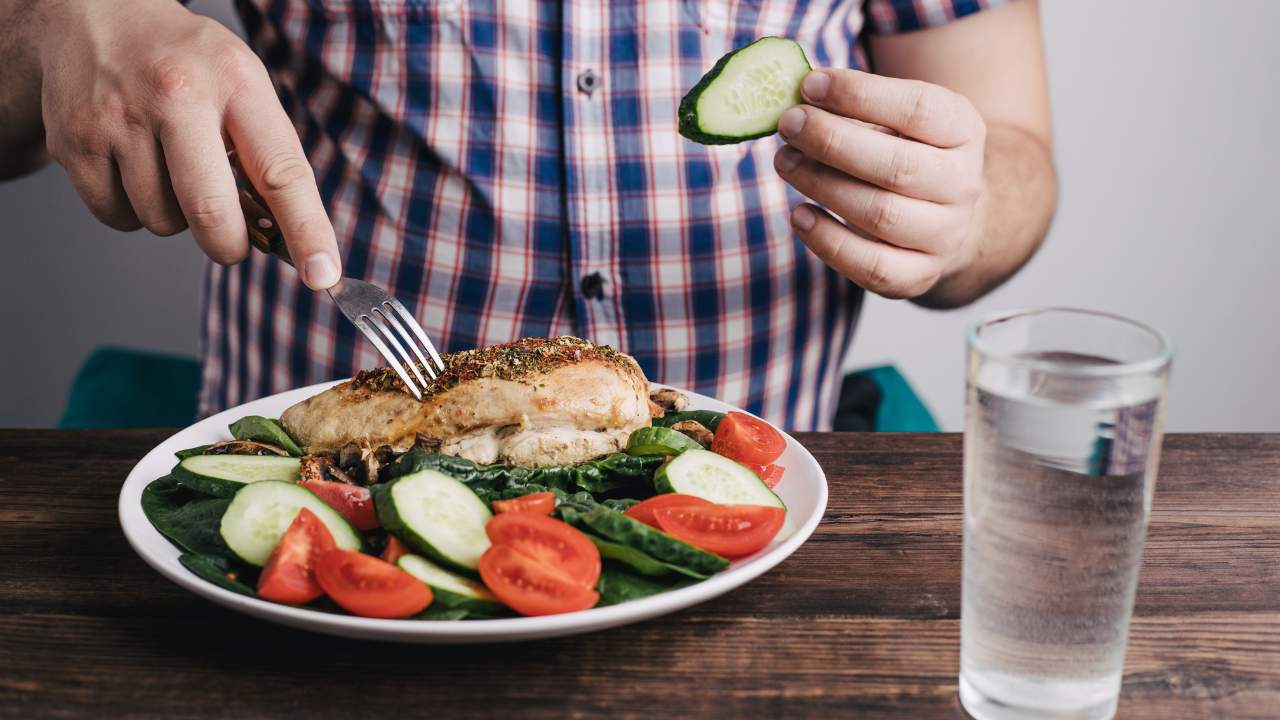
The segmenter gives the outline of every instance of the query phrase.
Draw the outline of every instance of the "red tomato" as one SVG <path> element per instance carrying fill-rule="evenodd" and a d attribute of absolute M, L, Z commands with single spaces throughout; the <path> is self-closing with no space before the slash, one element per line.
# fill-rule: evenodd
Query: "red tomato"
<path fill-rule="evenodd" d="M 768 488 L 774 488 L 779 483 L 783 476 L 785 471 L 784 467 L 774 464 L 762 465 L 750 463 L 740 463 L 753 471 L 765 484 Z"/>
<path fill-rule="evenodd" d="M 601 571 L 601 559 L 598 549 L 584 534 L 566 523 L 545 516 L 528 513 L 507 513 L 495 516 L 486 524 L 486 533 L 493 544 L 508 546 L 544 565 L 565 575 L 570 581 L 588 588 L 594 588 Z"/>
<path fill-rule="evenodd" d="M 305 604 L 323 595 L 323 590 L 316 580 L 315 567 L 317 558 L 335 547 L 331 534 L 322 521 L 309 509 L 301 508 L 271 554 L 259 578 L 257 589 L 259 596 L 270 601 L 289 604 Z"/>
<path fill-rule="evenodd" d="M 730 558 L 741 557 L 755 552 L 767 545 L 780 530 L 785 520 L 785 509 L 755 505 L 709 505 L 659 508 L 654 514 L 661 528 L 668 533 L 697 547 Z"/>
<path fill-rule="evenodd" d="M 495 544 L 486 550 L 479 562 L 479 573 L 486 586 L 504 603 L 523 615 L 546 615 L 572 612 L 593 607 L 599 601 L 598 593 L 591 587 L 580 584 L 559 569 L 551 567 L 509 545 Z M 521 515 L 498 516 L 501 517 L 520 517 Z"/>
<path fill-rule="evenodd" d="M 352 550 L 334 549 L 320 556 L 316 564 L 316 577 L 326 594 L 337 604 L 355 615 L 374 618 L 403 618 L 420 612 L 432 602 L 433 596 L 429 587 L 404 571 L 378 558 Z"/>
<path fill-rule="evenodd" d="M 712 503 L 700 497 L 685 494 L 673 493 L 666 493 L 657 495 L 641 502 L 628 509 L 624 514 L 657 529 L 661 529 L 654 517 L 654 511 L 660 508 L 693 505 L 708 505 Z"/>
<path fill-rule="evenodd" d="M 555 493 L 548 491 L 524 495 L 513 499 L 503 500 L 494 500 L 492 504 L 495 512 L 500 514 L 505 513 L 517 513 L 524 512 L 550 516 L 555 507 Z"/>
<path fill-rule="evenodd" d="M 321 480 L 309 480 L 299 483 L 309 490 L 344 517 L 352 526 L 361 531 L 374 529 L 380 527 L 369 488 L 341 482 Z"/>
<path fill-rule="evenodd" d="M 786 442 L 780 433 L 767 423 L 752 416 L 739 412 L 729 412 L 720 422 L 715 432 L 711 450 L 719 454 L 739 462 L 765 465 L 773 462 L 782 454 L 786 447 Z"/>
<path fill-rule="evenodd" d="M 394 565 L 401 556 L 411 553 L 409 548 L 408 548 L 394 536 L 388 535 L 387 543 L 380 557 L 384 561 Z"/>

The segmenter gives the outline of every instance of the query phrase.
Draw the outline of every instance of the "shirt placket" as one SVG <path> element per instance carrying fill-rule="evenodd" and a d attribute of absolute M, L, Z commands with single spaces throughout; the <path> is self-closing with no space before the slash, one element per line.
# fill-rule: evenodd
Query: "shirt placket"
<path fill-rule="evenodd" d="M 566 50 L 563 67 L 567 126 L 565 130 L 566 171 L 574 177 L 567 198 L 570 262 L 574 282 L 575 332 L 596 342 L 622 349 L 623 335 L 614 299 L 617 290 L 615 267 L 609 148 L 610 139 L 605 98 L 608 80 L 604 64 L 605 12 L 602 4 L 588 1 L 571 3 L 571 12 L 566 13 L 563 36 L 570 45 Z"/>

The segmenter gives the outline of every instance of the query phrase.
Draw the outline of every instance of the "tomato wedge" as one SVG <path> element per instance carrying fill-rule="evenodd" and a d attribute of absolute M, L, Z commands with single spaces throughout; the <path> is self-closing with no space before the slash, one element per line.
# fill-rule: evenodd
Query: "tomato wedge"
<path fill-rule="evenodd" d="M 270 601 L 289 604 L 303 604 L 319 598 L 325 593 L 315 578 L 315 567 L 317 558 L 335 547 L 331 534 L 323 522 L 310 510 L 304 507 L 300 509 L 271 554 L 259 578 L 257 589 L 259 596 Z"/>
<path fill-rule="evenodd" d="M 410 549 L 406 546 L 393 535 L 388 535 L 387 543 L 380 557 L 384 561 L 394 565 L 402 555 L 410 554 Z"/>
<path fill-rule="evenodd" d="M 775 461 L 782 454 L 786 447 L 786 441 L 779 432 L 766 422 L 744 413 L 734 411 L 726 414 L 717 427 L 715 432 L 711 450 L 724 456 L 742 463 L 766 465 Z"/>
<path fill-rule="evenodd" d="M 785 520 L 785 510 L 775 507 L 752 505 L 709 505 L 660 508 L 653 513 L 663 531 L 702 549 L 730 558 L 741 557 L 755 552 L 766 546 L 780 530 Z"/>
<path fill-rule="evenodd" d="M 762 465 L 750 463 L 740 463 L 751 469 L 765 484 L 768 487 L 772 489 L 780 482 L 785 472 L 785 468 L 771 463 L 766 465 Z"/>
<path fill-rule="evenodd" d="M 677 493 L 666 493 L 657 495 L 641 502 L 628 509 L 624 514 L 657 529 L 662 530 L 654 517 L 654 510 L 665 507 L 675 507 L 693 505 L 710 505 L 711 502 L 700 497 Z"/>
<path fill-rule="evenodd" d="M 316 578 L 327 595 L 337 604 L 355 615 L 374 618 L 404 618 L 420 612 L 432 602 L 433 596 L 429 587 L 404 571 L 378 558 L 351 550 L 333 549 L 320 556 L 316 564 Z"/>
<path fill-rule="evenodd" d="M 307 480 L 299 483 L 305 488 L 309 490 L 344 517 L 355 529 L 363 531 L 381 527 L 376 514 L 370 490 L 366 487 L 341 482 L 322 480 Z"/>
<path fill-rule="evenodd" d="M 545 564 L 510 545 L 495 544 L 486 550 L 479 560 L 479 573 L 486 586 L 504 603 L 522 615 L 548 615 L 578 611 L 593 607 L 599 600 L 599 594 L 591 587 L 580 584 L 558 569 Z M 521 517 L 518 513 L 504 517 Z"/>
<path fill-rule="evenodd" d="M 594 588 L 601 571 L 601 559 L 598 549 L 582 532 L 564 522 L 545 516 L 528 513 L 506 513 L 495 516 L 486 525 L 486 533 L 493 544 L 508 546 L 564 575 L 569 581 L 588 588 Z"/>
<path fill-rule="evenodd" d="M 506 500 L 494 500 L 492 504 L 495 512 L 500 514 L 505 513 L 519 513 L 524 512 L 550 516 L 555 507 L 555 494 L 549 491 L 529 494 Z"/>

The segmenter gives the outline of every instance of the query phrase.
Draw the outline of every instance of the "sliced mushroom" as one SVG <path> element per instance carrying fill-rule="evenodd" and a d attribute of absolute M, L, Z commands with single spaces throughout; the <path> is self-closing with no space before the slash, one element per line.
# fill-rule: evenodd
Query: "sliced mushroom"
<path fill-rule="evenodd" d="M 438 453 L 443 445 L 443 439 L 438 437 L 431 437 L 419 432 L 416 435 L 414 449 L 420 449 L 429 452 Z"/>
<path fill-rule="evenodd" d="M 323 481 L 327 479 L 324 470 L 325 466 L 334 464 L 334 460 L 326 456 L 310 455 L 306 455 L 301 458 L 299 472 L 301 478 L 304 482 L 315 481 Z"/>
<path fill-rule="evenodd" d="M 710 448 L 714 438 L 714 433 L 699 422 L 691 420 L 686 420 L 672 424 L 671 429 L 681 433 L 698 443 L 704 448 Z"/>
<path fill-rule="evenodd" d="M 688 397 L 677 391 L 669 388 L 655 390 L 650 393 L 650 401 L 663 409 L 664 413 L 677 412 L 684 410 L 688 404 Z"/>
<path fill-rule="evenodd" d="M 269 455 L 288 456 L 288 452 L 276 446 L 256 441 L 244 440 L 229 440 L 215 443 L 206 448 L 203 454 L 212 455 L 228 454 L 233 455 L 252 455 L 265 456 Z"/>

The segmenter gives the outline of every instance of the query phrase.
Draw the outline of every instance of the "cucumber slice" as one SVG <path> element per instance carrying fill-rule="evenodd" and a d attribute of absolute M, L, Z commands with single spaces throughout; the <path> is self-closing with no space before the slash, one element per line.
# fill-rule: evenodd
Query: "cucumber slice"
<path fill-rule="evenodd" d="M 183 458 L 170 474 L 180 483 L 196 491 L 210 496 L 228 498 L 233 496 L 246 484 L 267 480 L 290 482 L 298 480 L 300 461 L 296 458 L 273 456 L 227 455 L 198 455 Z"/>
<path fill-rule="evenodd" d="M 740 464 L 713 452 L 699 449 L 686 452 L 662 466 L 654 476 L 655 487 L 659 493 L 680 493 L 697 496 L 717 504 L 744 504 L 761 505 L 786 508 L 781 499 L 768 488 L 754 472 Z"/>
<path fill-rule="evenodd" d="M 256 441 L 276 446 L 284 450 L 293 456 L 300 456 L 304 454 L 302 450 L 278 421 L 260 416 L 247 416 L 237 421 L 229 426 L 229 431 L 235 439 Z"/>
<path fill-rule="evenodd" d="M 373 486 L 373 498 L 381 526 L 413 549 L 448 566 L 468 571 L 474 571 L 482 554 L 491 545 L 484 528 L 492 516 L 488 506 L 465 484 L 436 470 L 424 470 L 398 478 L 390 483 Z"/>
<path fill-rule="evenodd" d="M 506 613 L 506 608 L 481 584 L 473 580 L 462 577 L 439 566 L 424 557 L 412 554 L 405 554 L 397 560 L 398 567 L 431 587 L 434 596 L 433 604 L 446 608 L 467 610 L 470 614 L 483 615 L 497 615 Z"/>
<path fill-rule="evenodd" d="M 362 550 L 362 538 L 344 518 L 314 494 L 297 484 L 274 480 L 264 480 L 245 485 L 238 491 L 223 515 L 220 525 L 220 533 L 229 548 L 242 560 L 252 565 L 263 566 L 300 509 L 305 507 L 313 512 L 328 528 L 337 547 L 352 550 Z"/>
<path fill-rule="evenodd" d="M 653 577 L 677 573 L 700 580 L 708 576 L 689 569 L 658 560 L 632 547 L 601 538 L 591 534 L 587 534 L 588 539 L 597 547 L 602 557 L 625 565 L 637 574 Z"/>
<path fill-rule="evenodd" d="M 779 116 L 787 109 L 801 102 L 800 85 L 811 68 L 802 48 L 794 40 L 778 37 L 763 37 L 722 57 L 683 98 L 678 109 L 680 135 L 702 144 L 731 144 L 776 133 Z"/>
<path fill-rule="evenodd" d="M 665 414 L 662 418 L 655 418 L 652 422 L 653 426 L 668 427 L 683 421 L 696 421 L 713 432 L 717 430 L 719 423 L 725 417 L 725 413 L 706 410 L 689 410 Z"/>
<path fill-rule="evenodd" d="M 707 577 L 729 566 L 729 561 L 722 557 L 702 550 L 627 516 L 601 505 L 597 505 L 577 516 L 575 520 L 606 539 L 632 548 L 650 557 L 685 569 L 702 577 Z"/>
<path fill-rule="evenodd" d="M 628 455 L 641 456 L 655 455 L 660 456 L 675 456 L 692 449 L 701 449 L 701 445 L 692 439 L 677 431 L 664 427 L 644 427 L 633 431 L 629 436 L 626 451 Z"/>

